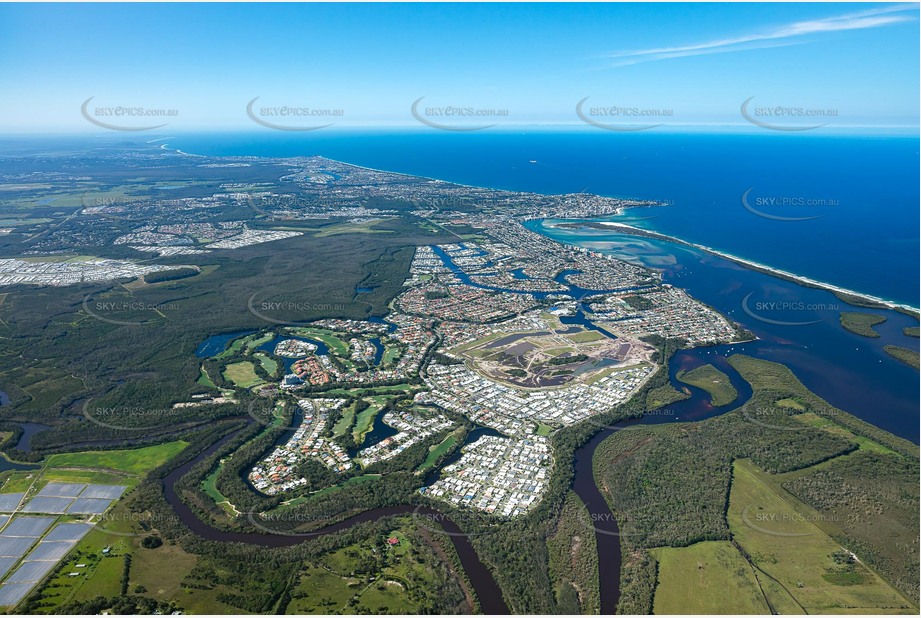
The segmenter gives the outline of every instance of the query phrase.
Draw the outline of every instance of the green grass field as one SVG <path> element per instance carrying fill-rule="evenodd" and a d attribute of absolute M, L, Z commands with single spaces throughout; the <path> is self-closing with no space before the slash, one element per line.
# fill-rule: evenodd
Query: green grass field
<path fill-rule="evenodd" d="M 217 488 L 216 482 L 224 464 L 219 463 L 215 468 L 202 482 L 201 487 L 205 494 L 207 495 L 230 516 L 235 516 L 239 514 L 235 508 L 230 502 Z"/>
<path fill-rule="evenodd" d="M 315 237 L 320 238 L 344 234 L 352 234 L 356 233 L 365 234 L 389 234 L 394 233 L 389 230 L 374 229 L 374 225 L 381 222 L 382 218 L 360 223 L 345 223 L 329 225 L 316 229 Z"/>
<path fill-rule="evenodd" d="M 14 493 L 27 491 L 33 484 L 40 472 L 36 471 L 11 471 L 2 484 L 2 493 Z"/>
<path fill-rule="evenodd" d="M 248 361 L 240 361 L 226 366 L 223 372 L 224 377 L 240 388 L 249 388 L 265 382 L 256 374 L 252 362 Z"/>
<path fill-rule="evenodd" d="M 251 351 L 260 346 L 270 341 L 274 338 L 274 333 L 269 332 L 255 338 L 249 339 L 245 344 L 248 351 Z"/>
<path fill-rule="evenodd" d="M 778 612 L 795 605 L 804 613 L 893 613 L 899 610 L 906 613 L 917 613 L 898 592 L 862 563 L 847 559 L 848 552 L 830 537 L 828 531 L 836 530 L 836 524 L 801 502 L 784 490 L 768 475 L 746 460 L 735 461 L 728 514 L 728 520 L 734 539 L 751 558 L 761 581 L 773 581 L 773 587 L 765 589 L 766 599 Z"/>
<path fill-rule="evenodd" d="M 339 437 L 344 436 L 352 427 L 355 420 L 355 416 L 354 405 L 350 405 L 344 409 L 340 417 L 333 427 L 333 437 Z"/>
<path fill-rule="evenodd" d="M 263 368 L 270 376 L 274 374 L 278 367 L 278 363 L 277 361 L 262 353 L 257 353 L 253 356 L 259 361 Z"/>
<path fill-rule="evenodd" d="M 292 600 L 288 607 L 288 614 L 324 614 L 343 609 L 349 601 L 356 593 L 360 580 L 350 576 L 344 576 L 329 571 L 321 567 L 312 565 L 306 565 L 300 575 L 297 585 L 292 588 L 291 592 Z"/>
<path fill-rule="evenodd" d="M 186 447 L 188 443 L 181 441 L 176 441 L 153 446 L 135 449 L 103 451 L 95 451 L 55 454 L 50 456 L 45 464 L 44 468 L 100 468 L 116 470 L 132 474 L 143 474 L 168 461 Z"/>
<path fill-rule="evenodd" d="M 440 457 L 451 449 L 457 442 L 457 436 L 453 433 L 448 436 L 440 443 L 430 448 L 429 452 L 425 460 L 419 466 L 417 469 L 418 472 L 422 472 L 432 467 L 438 459 Z"/>
<path fill-rule="evenodd" d="M 777 400 L 775 403 L 782 408 L 786 408 L 798 411 L 803 411 L 807 409 L 802 403 L 791 397 L 788 397 Z"/>
<path fill-rule="evenodd" d="M 387 365 L 396 362 L 399 358 L 401 354 L 401 350 L 399 347 L 392 345 L 386 345 L 385 350 L 381 358 L 381 365 Z"/>
<path fill-rule="evenodd" d="M 366 435 L 371 429 L 373 425 L 375 417 L 382 408 L 384 404 L 372 398 L 369 407 L 360 412 L 356 417 L 353 429 L 353 436 L 356 444 L 362 444 Z"/>
<path fill-rule="evenodd" d="M 339 338 L 334 332 L 323 329 L 303 327 L 293 327 L 286 329 L 296 336 L 311 339 L 315 339 L 323 342 L 329 347 L 330 351 L 339 356 L 349 357 L 349 348 L 348 343 Z"/>
<path fill-rule="evenodd" d="M 324 392 L 330 396 L 357 396 L 369 391 L 373 393 L 410 393 L 420 387 L 407 384 L 397 384 L 399 385 L 379 386 L 363 388 L 341 389 L 332 389 Z"/>
<path fill-rule="evenodd" d="M 576 347 L 556 347 L 552 348 L 543 349 L 543 353 L 552 358 L 555 358 L 567 354 L 576 354 L 577 352 Z"/>
<path fill-rule="evenodd" d="M 682 548 L 662 547 L 651 551 L 659 563 L 659 582 L 654 594 L 654 614 L 770 614 L 769 608 L 760 590 L 752 568 L 738 550 L 729 541 L 706 541 Z"/>
<path fill-rule="evenodd" d="M 566 338 L 575 343 L 588 343 L 604 339 L 606 338 L 602 333 L 591 330 L 587 330 L 582 332 L 566 336 Z"/>
<path fill-rule="evenodd" d="M 414 543 L 409 522 L 405 523 L 376 539 L 350 545 L 326 554 L 315 564 L 305 564 L 291 589 L 291 599 L 285 614 L 410 614 L 431 613 L 432 602 L 431 593 L 439 583 L 438 570 L 425 560 L 430 548 Z M 363 559 L 375 544 L 376 565 L 372 566 Z M 397 546 L 383 545 L 383 539 L 390 537 L 400 539 Z"/>
<path fill-rule="evenodd" d="M 255 335 L 248 335 L 234 340 L 229 344 L 225 350 L 213 357 L 216 359 L 221 359 L 230 357 L 238 352 L 246 345 L 254 340 Z"/>
<path fill-rule="evenodd" d="M 804 413 L 792 417 L 798 421 L 844 437 L 857 443 L 860 449 L 899 456 L 901 455 L 890 449 L 866 437 L 855 434 L 844 427 L 835 423 L 828 418 L 811 413 Z"/>
<path fill-rule="evenodd" d="M 218 388 L 211 379 L 207 373 L 203 365 L 200 369 L 200 375 L 197 381 L 198 384 L 212 388 Z"/>
<path fill-rule="evenodd" d="M 686 372 L 678 372 L 676 378 L 680 381 L 705 390 L 710 394 L 712 406 L 718 407 L 732 403 L 738 396 L 736 389 L 731 383 L 728 376 L 713 366 L 708 364 Z"/>

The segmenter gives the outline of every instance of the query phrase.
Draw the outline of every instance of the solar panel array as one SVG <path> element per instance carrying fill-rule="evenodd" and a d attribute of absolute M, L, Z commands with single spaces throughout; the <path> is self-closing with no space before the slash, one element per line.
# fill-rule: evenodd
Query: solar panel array
<path fill-rule="evenodd" d="M 59 514 L 91 515 L 102 514 L 127 488 L 123 486 L 71 483 L 49 483 L 19 509 L 25 493 L 0 494 L 0 512 L 18 512 L 15 516 L 0 514 L 0 579 L 6 578 L 0 588 L 0 607 L 14 606 L 29 594 L 33 587 L 47 575 L 93 527 L 92 523 L 76 522 L 59 523 L 51 529 Z"/>
<path fill-rule="evenodd" d="M 55 517 L 30 516 L 18 515 L 1 531 L 0 536 L 7 537 L 25 537 L 38 538 L 48 530 L 55 521 Z"/>
<path fill-rule="evenodd" d="M 36 496 L 27 503 L 22 510 L 23 512 L 34 513 L 44 513 L 63 514 L 74 498 L 60 497 Z"/>
<path fill-rule="evenodd" d="M 0 579 L 13 567 L 17 560 L 16 558 L 8 557 L 0 557 Z"/>
<path fill-rule="evenodd" d="M 80 498 L 111 499 L 115 499 L 119 498 L 126 488 L 125 486 L 111 485 L 102 485 L 90 484 L 79 494 Z"/>
<path fill-rule="evenodd" d="M 48 484 L 38 492 L 37 496 L 50 497 L 68 497 L 73 498 L 79 495 L 87 486 L 86 484 L 70 483 L 59 483 L 53 482 Z"/>
<path fill-rule="evenodd" d="M 79 515 L 102 514 L 125 490 L 126 486 L 71 483 L 51 482 L 44 487 L 20 510 L 29 513 L 71 514 Z M 3 511 L 4 505 L 9 506 L 12 511 L 22 498 L 23 494 L 0 494 L 0 511 Z"/>
<path fill-rule="evenodd" d="M 25 555 L 28 550 L 35 542 L 36 538 L 20 537 L 0 537 L 0 557 L 19 558 Z"/>
<path fill-rule="evenodd" d="M 16 511 L 25 493 L 21 492 L 22 493 L 10 493 L 0 494 L 0 512 L 9 513 Z"/>
<path fill-rule="evenodd" d="M 34 583 L 4 583 L 0 588 L 0 606 L 11 606 L 18 603 L 27 595 L 34 585 Z"/>
<path fill-rule="evenodd" d="M 25 561 L 8 576 L 4 585 L 23 583 L 28 583 L 35 584 L 51 570 L 53 569 L 56 563 L 52 561 Z"/>
<path fill-rule="evenodd" d="M 42 541 L 33 550 L 28 556 L 27 561 L 53 561 L 55 563 L 65 557 L 69 551 L 76 543 L 76 541 L 58 541 L 54 542 Z"/>
<path fill-rule="evenodd" d="M 43 540 L 46 541 L 58 541 L 79 540 L 93 528 L 93 524 L 78 522 L 68 522 L 59 524 L 48 533 Z"/>

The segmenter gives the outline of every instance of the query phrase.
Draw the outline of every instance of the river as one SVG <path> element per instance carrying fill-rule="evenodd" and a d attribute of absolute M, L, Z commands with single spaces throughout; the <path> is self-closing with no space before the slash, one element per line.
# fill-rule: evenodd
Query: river
<path fill-rule="evenodd" d="M 713 407 L 705 390 L 684 384 L 692 396 L 636 419 L 604 427 L 575 452 L 573 489 L 585 504 L 593 521 L 599 557 L 599 574 L 601 613 L 614 614 L 620 595 L 621 545 L 617 523 L 595 481 L 592 461 L 596 447 L 614 432 L 633 425 L 700 421 L 736 408 L 751 397 L 751 387 L 728 363 L 729 355 L 741 353 L 785 364 L 812 390 L 832 403 L 882 428 L 916 442 L 918 438 L 917 398 L 918 373 L 883 353 L 882 344 L 891 343 L 917 349 L 917 340 L 906 337 L 901 330 L 918 322 L 894 311 L 854 309 L 825 291 L 812 289 L 747 269 L 718 258 L 665 243 L 593 230 L 573 231 L 544 225 L 540 220 L 526 226 L 553 239 L 628 258 L 626 254 L 639 255 L 642 265 L 662 269 L 665 282 L 680 286 L 754 332 L 758 338 L 754 341 L 678 351 L 669 362 L 669 380 L 677 386 L 676 373 L 709 363 L 726 373 L 739 394 L 736 401 L 721 407 Z M 437 515 L 450 535 L 485 613 L 509 613 L 494 579 L 456 525 L 433 509 L 417 511 L 417 507 L 402 505 L 368 511 L 314 532 L 318 535 L 332 533 L 362 522 L 396 514 L 417 512 Z M 211 540 L 249 542 L 267 546 L 290 546 L 304 541 L 303 537 L 223 532 L 202 523 L 175 495 L 172 485 L 192 466 L 190 462 L 166 478 L 167 498 L 191 530 Z M 883 314 L 888 321 L 878 328 L 882 337 L 872 341 L 844 331 L 838 323 L 838 313 L 844 309 Z M 763 301 L 783 300 L 790 309 L 786 315 L 755 314 L 745 302 L 752 295 Z M 473 283 L 443 252 L 436 251 L 461 280 L 481 288 L 498 289 Z M 589 325 L 582 310 L 564 323 Z M 569 285 L 569 293 L 578 300 L 590 292 Z"/>
<path fill-rule="evenodd" d="M 607 438 L 617 431 L 633 426 L 677 422 L 693 422 L 716 416 L 736 408 L 752 396 L 752 388 L 728 362 L 728 356 L 736 351 L 737 345 L 725 345 L 679 351 L 671 358 L 669 364 L 670 383 L 687 388 L 691 394 L 690 398 L 677 402 L 640 418 L 623 421 L 604 427 L 574 453 L 574 476 L 572 488 L 585 505 L 589 513 L 595 533 L 598 555 L 601 614 L 614 614 L 620 597 L 621 551 L 619 526 L 598 486 L 594 474 L 593 461 L 595 450 Z M 739 394 L 736 400 L 723 406 L 715 407 L 711 405 L 708 393 L 701 389 L 678 382 L 675 376 L 680 371 L 686 371 L 710 363 L 726 374 Z"/>
<path fill-rule="evenodd" d="M 372 509 L 341 521 L 313 531 L 308 535 L 289 535 L 258 532 L 235 532 L 220 530 L 200 520 L 188 505 L 181 500 L 175 489 L 176 482 L 191 470 L 194 465 L 213 454 L 239 432 L 233 432 L 209 447 L 193 459 L 170 472 L 162 481 L 164 495 L 180 520 L 195 534 L 210 541 L 247 543 L 267 547 L 285 547 L 297 545 L 315 538 L 347 529 L 357 524 L 395 515 L 408 514 L 421 515 L 438 522 L 449 536 L 459 557 L 462 566 L 476 593 L 482 611 L 487 614 L 510 614 L 499 588 L 487 567 L 481 562 L 468 538 L 458 526 L 446 516 L 434 509 L 412 505 L 399 505 Z"/>

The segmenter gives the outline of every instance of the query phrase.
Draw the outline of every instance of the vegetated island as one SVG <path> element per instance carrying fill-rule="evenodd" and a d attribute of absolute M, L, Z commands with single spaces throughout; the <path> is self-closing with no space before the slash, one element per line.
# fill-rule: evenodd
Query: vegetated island
<path fill-rule="evenodd" d="M 921 334 L 921 328 L 916 326 L 914 327 L 905 327 L 902 332 L 907 336 L 918 338 Z"/>
<path fill-rule="evenodd" d="M 652 389 L 647 393 L 646 402 L 646 409 L 649 411 L 656 410 L 691 397 L 689 393 L 678 390 L 669 383 Z"/>
<path fill-rule="evenodd" d="M 739 394 L 731 383 L 729 377 L 723 372 L 712 365 L 708 364 L 696 368 L 690 371 L 679 371 L 675 377 L 680 381 L 705 390 L 710 395 L 712 406 L 717 407 L 727 405 L 735 401 Z"/>
<path fill-rule="evenodd" d="M 892 345 L 884 345 L 884 351 L 895 358 L 919 370 L 919 354 L 912 350 L 900 346 Z"/>
<path fill-rule="evenodd" d="M 850 332 L 862 336 L 874 338 L 879 338 L 880 336 L 873 327 L 886 321 L 886 317 L 860 312 L 841 312 L 839 318 L 841 326 Z"/>

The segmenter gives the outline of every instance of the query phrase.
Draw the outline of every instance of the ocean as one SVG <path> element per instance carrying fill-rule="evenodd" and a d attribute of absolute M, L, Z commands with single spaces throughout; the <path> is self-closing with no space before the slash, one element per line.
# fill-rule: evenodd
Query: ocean
<path fill-rule="evenodd" d="M 906 336 L 902 329 L 919 324 L 916 318 L 888 309 L 867 309 L 850 306 L 826 290 L 811 288 L 755 271 L 702 251 L 668 242 L 612 233 L 605 230 L 560 228 L 555 221 L 528 221 L 527 227 L 560 242 L 573 244 L 660 270 L 666 283 L 685 289 L 695 298 L 713 307 L 754 334 L 758 339 L 748 342 L 681 351 L 673 360 L 671 370 L 692 368 L 707 363 L 716 364 L 732 378 L 734 372 L 723 359 L 739 353 L 783 364 L 808 388 L 833 405 L 877 426 L 916 443 L 919 439 L 919 371 L 886 354 L 884 346 L 892 344 L 919 352 L 919 338 Z M 875 328 L 881 337 L 869 338 L 846 331 L 838 322 L 842 311 L 869 312 L 887 319 Z M 673 407 L 684 420 L 700 420 L 712 414 L 709 409 L 687 409 L 680 404 Z"/>
<path fill-rule="evenodd" d="M 337 133 L 320 131 L 312 134 L 249 133 L 176 136 L 150 144 L 202 155 L 283 157 L 319 155 L 359 165 L 480 186 L 547 194 L 586 191 L 602 195 L 664 201 L 666 206 L 628 210 L 619 220 L 844 288 L 917 307 L 919 292 L 919 163 L 918 138 L 767 134 L 603 134 L 599 132 L 480 133 L 396 132 Z M 888 318 L 877 329 L 882 337 L 872 340 L 846 331 L 837 323 L 840 311 L 865 311 L 845 304 L 828 291 L 808 288 L 754 271 L 693 248 L 589 228 L 564 228 L 551 220 L 527 222 L 528 227 L 549 237 L 661 269 L 665 282 L 677 285 L 755 333 L 757 341 L 682 352 L 673 362 L 687 368 L 711 361 L 725 368 L 724 358 L 738 352 L 788 365 L 806 386 L 832 404 L 915 443 L 919 441 L 919 372 L 886 354 L 882 346 L 892 344 L 918 351 L 920 341 L 901 332 L 918 320 L 891 310 L 868 310 Z M 686 420 L 695 420 L 710 412 L 689 408 Z M 132 137 L 137 145 L 161 136 Z M 107 139 L 97 138 L 92 146 L 103 148 Z M 74 152 L 88 147 L 74 142 Z"/>
<path fill-rule="evenodd" d="M 647 132 L 631 134 L 584 130 L 568 132 L 482 132 L 459 134 L 434 131 L 315 132 L 308 134 L 257 133 L 182 135 L 164 141 L 169 147 L 207 156 L 238 155 L 274 157 L 319 155 L 364 166 L 479 186 L 550 194 L 585 191 L 607 196 L 659 200 L 668 206 L 628 211 L 623 221 L 800 275 L 915 307 L 919 306 L 919 139 L 908 137 L 833 136 L 817 134 L 723 134 Z"/>

